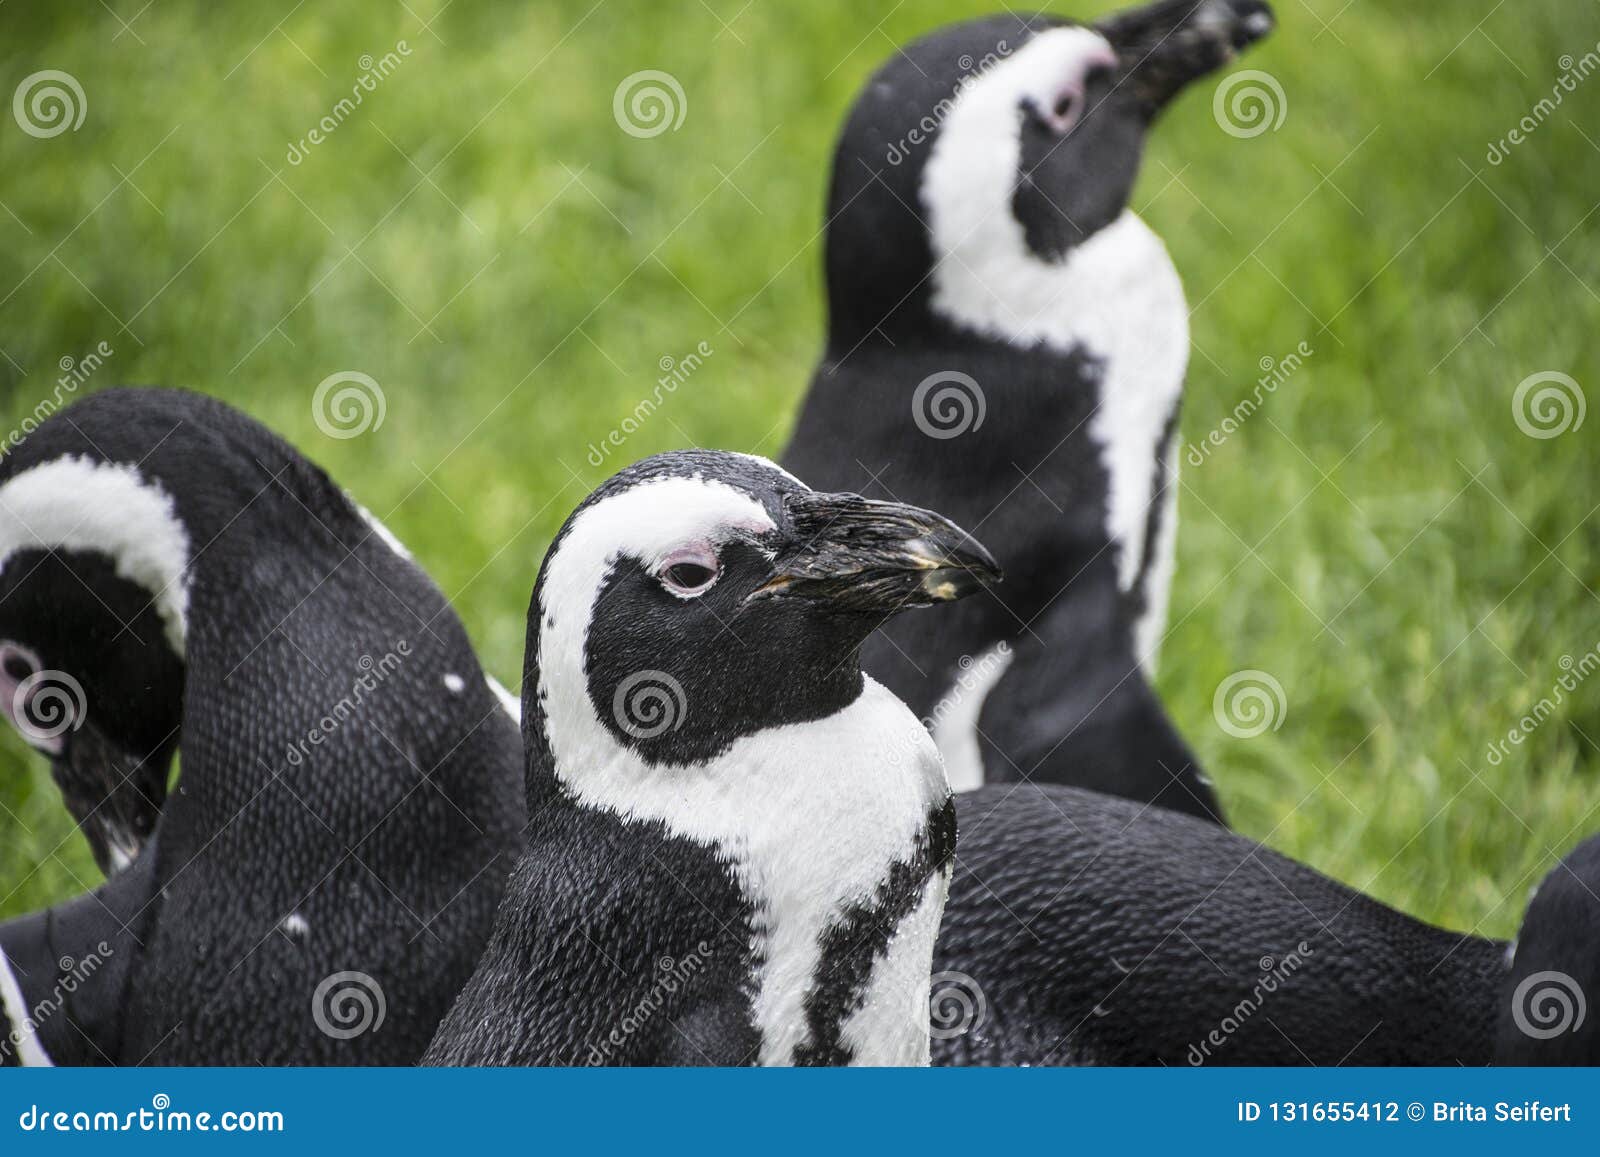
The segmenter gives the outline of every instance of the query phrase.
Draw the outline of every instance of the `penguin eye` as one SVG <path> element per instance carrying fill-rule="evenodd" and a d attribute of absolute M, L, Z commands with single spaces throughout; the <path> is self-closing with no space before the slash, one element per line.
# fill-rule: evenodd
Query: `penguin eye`
<path fill-rule="evenodd" d="M 719 576 L 720 564 L 715 552 L 707 545 L 698 544 L 677 549 L 658 566 L 656 573 L 657 580 L 670 592 L 684 598 L 697 597 L 710 588 Z"/>
<path fill-rule="evenodd" d="M 6 677 L 17 683 L 21 683 L 30 677 L 39 669 L 39 665 L 30 654 L 16 645 L 8 642 L 0 645 L 0 669 Z"/>
<path fill-rule="evenodd" d="M 1065 122 L 1072 116 L 1075 106 L 1075 100 L 1072 94 L 1066 94 L 1058 98 L 1053 108 L 1053 114 L 1060 122 Z"/>

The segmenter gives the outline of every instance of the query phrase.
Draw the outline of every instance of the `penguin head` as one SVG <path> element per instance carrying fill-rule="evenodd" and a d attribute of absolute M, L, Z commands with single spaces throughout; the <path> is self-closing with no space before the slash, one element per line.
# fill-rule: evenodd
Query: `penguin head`
<path fill-rule="evenodd" d="M 1213 71 L 1270 30 L 1273 16 L 1263 0 L 1159 0 L 1086 26 L 1049 15 L 992 17 L 945 28 L 898 51 L 868 82 L 848 117 L 836 151 L 828 217 L 828 281 L 835 324 L 882 325 L 929 298 L 929 271 L 952 259 L 972 263 L 970 252 L 1013 248 L 1041 262 L 1055 263 L 1122 216 L 1139 169 L 1146 133 L 1159 112 L 1190 82 Z"/>
<path fill-rule="evenodd" d="M 47 418 L 0 459 L 0 710 L 23 739 L 50 759 L 53 776 L 103 871 L 124 868 L 147 842 L 164 807 L 173 755 L 179 746 L 191 646 L 190 607 L 198 558 L 214 561 L 238 552 L 220 542 L 224 530 L 261 536 L 260 523 L 280 505 L 263 498 L 270 486 L 296 486 L 307 497 L 290 507 L 270 537 L 279 550 L 258 552 L 261 565 L 270 565 L 332 514 L 310 497 L 327 478 L 269 431 L 219 401 L 182 390 L 118 388 L 100 391 Z"/>
<path fill-rule="evenodd" d="M 767 460 L 723 452 L 683 451 L 652 457 L 626 469 L 602 485 L 570 517 L 546 556 L 530 611 L 524 713 L 524 739 L 533 762 L 558 733 L 569 740 L 562 748 L 627 752 L 651 765 L 705 763 L 747 734 L 828 717 L 852 703 L 863 690 L 859 646 L 876 627 L 903 610 L 958 599 L 1000 579 L 997 564 L 982 546 L 944 517 L 915 507 L 813 491 Z"/>
<path fill-rule="evenodd" d="M 50 759 L 54 778 L 102 869 L 109 875 L 129 865 L 151 835 L 166 797 L 169 770 L 178 741 L 185 667 L 185 571 L 190 541 L 167 492 L 133 465 L 74 453 L 41 452 L 46 439 L 25 442 L 0 468 L 0 711 L 25 741 Z"/>

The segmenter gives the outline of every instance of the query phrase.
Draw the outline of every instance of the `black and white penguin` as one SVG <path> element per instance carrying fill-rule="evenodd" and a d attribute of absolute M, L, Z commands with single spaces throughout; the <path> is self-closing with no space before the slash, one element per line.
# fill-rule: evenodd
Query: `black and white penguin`
<path fill-rule="evenodd" d="M 90 397 L 44 423 L 0 463 L 0 700 L 21 735 L 50 757 L 66 798 L 107 867 L 124 867 L 101 888 L 55 908 L 0 925 L 0 1061 L 69 1064 L 413 1063 L 477 961 L 526 819 L 518 728 L 481 671 L 463 629 L 436 586 L 323 472 L 262 426 L 216 400 L 174 390 L 110 390 Z M 166 797 L 167 762 L 181 752 L 181 777 Z"/>
<path fill-rule="evenodd" d="M 1591 836 L 1565 857 L 1535 889 L 1511 953 L 1511 966 L 1499 1001 L 1499 1024 L 1494 1057 L 1498 1065 L 1600 1065 L 1600 944 L 1600 836 Z"/>
<path fill-rule="evenodd" d="M 1164 624 L 1175 545 L 1176 424 L 1189 350 L 1188 311 L 1179 278 L 1160 239 L 1127 207 L 1149 126 L 1176 93 L 1270 31 L 1273 16 L 1261 0 L 1162 0 L 1085 26 L 1053 16 L 1001 16 L 948 27 L 896 51 L 858 96 L 837 144 L 827 214 L 828 341 L 783 463 L 813 484 L 928 505 L 983 536 L 1007 570 L 1006 586 L 960 606 L 932 632 L 908 621 L 891 624 L 866 649 L 866 667 L 931 725 L 957 791 L 1000 780 L 1064 781 L 1220 820 L 1218 800 L 1149 685 Z"/>
<path fill-rule="evenodd" d="M 935 1064 L 1280 1065 L 1487 1065 L 1493 1048 L 1498 997 L 1507 973 L 1505 943 L 1444 930 L 1417 921 L 1244 837 L 1202 820 L 1094 792 L 1055 785 L 1007 784 L 959 794 L 957 863 L 936 956 L 932 1006 Z"/>
<path fill-rule="evenodd" d="M 954 843 L 954 813 L 938 752 L 915 715 L 860 669 L 859 646 L 882 619 L 903 609 L 961 598 L 998 578 L 987 552 L 944 518 L 912 507 L 812 491 L 767 461 L 728 453 L 683 451 L 646 459 L 608 480 L 572 514 L 547 554 L 531 603 L 523 689 L 530 817 L 530 847 L 513 875 L 484 958 L 423 1061 L 430 1064 L 917 1064 L 929 1059 L 927 983 Z"/>

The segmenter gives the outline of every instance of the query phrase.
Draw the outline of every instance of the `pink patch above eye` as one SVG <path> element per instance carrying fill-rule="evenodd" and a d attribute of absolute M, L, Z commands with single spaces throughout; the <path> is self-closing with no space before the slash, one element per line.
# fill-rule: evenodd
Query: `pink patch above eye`
<path fill-rule="evenodd" d="M 1117 62 L 1116 54 L 1107 46 L 1100 45 L 1085 53 L 1076 61 L 1072 74 L 1040 103 L 1036 110 L 1041 119 L 1055 132 L 1064 134 L 1076 126 L 1084 111 L 1087 83 L 1090 75 L 1098 70 L 1115 69 Z"/>

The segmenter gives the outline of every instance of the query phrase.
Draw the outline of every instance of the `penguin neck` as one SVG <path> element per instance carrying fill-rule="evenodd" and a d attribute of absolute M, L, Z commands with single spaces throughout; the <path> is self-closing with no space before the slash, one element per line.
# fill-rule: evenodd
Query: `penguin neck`
<path fill-rule="evenodd" d="M 771 728 L 737 739 L 719 757 L 700 763 L 669 767 L 648 763 L 591 717 L 577 719 L 549 700 L 549 681 L 541 682 L 541 702 L 525 704 L 525 726 L 543 735 L 529 746 L 529 782 L 582 808 L 632 821 L 660 824 L 670 833 L 705 848 L 729 868 L 752 913 L 747 953 L 751 1018 L 760 1038 L 758 1063 L 918 1065 L 929 1061 L 928 1013 L 925 993 L 954 851 L 954 814 L 942 764 L 927 732 L 902 703 L 869 677 L 856 701 L 826 719 Z"/>
<path fill-rule="evenodd" d="M 833 319 L 826 367 L 875 366 L 874 379 L 918 354 L 971 378 L 980 394 L 985 425 L 963 431 L 950 445 L 1005 467 L 1027 453 L 1034 483 L 1053 493 L 1058 512 L 1104 501 L 1099 523 L 1070 546 L 1075 558 L 1090 559 L 1104 552 L 1113 561 L 1118 589 L 1136 602 L 1135 650 L 1142 661 L 1153 663 L 1164 627 L 1176 527 L 1177 422 L 1189 353 L 1188 312 L 1180 280 L 1162 242 L 1131 210 L 1069 250 L 1060 260 L 1046 260 L 1029 247 L 1022 226 L 1009 211 L 977 212 L 972 208 L 1006 194 L 998 187 L 964 198 L 948 187 L 929 216 L 933 263 L 924 288 L 905 300 L 891 320 L 874 329 L 870 318 Z M 1085 439 L 1103 473 L 1104 495 L 1083 493 L 1083 473 L 1069 440 Z M 923 188 L 952 185 L 956 176 L 937 176 L 937 149 Z M 975 182 L 1008 181 L 967 165 L 958 174 Z M 1013 585 L 1027 582 L 1026 559 L 1013 556 Z M 1041 413 L 1061 416 L 1060 428 L 1039 426 Z M 1041 573 L 1055 573 L 1060 559 L 1040 558 Z M 919 384 L 914 380 L 887 382 L 907 392 Z M 911 495 L 937 505 L 933 494 Z"/>

